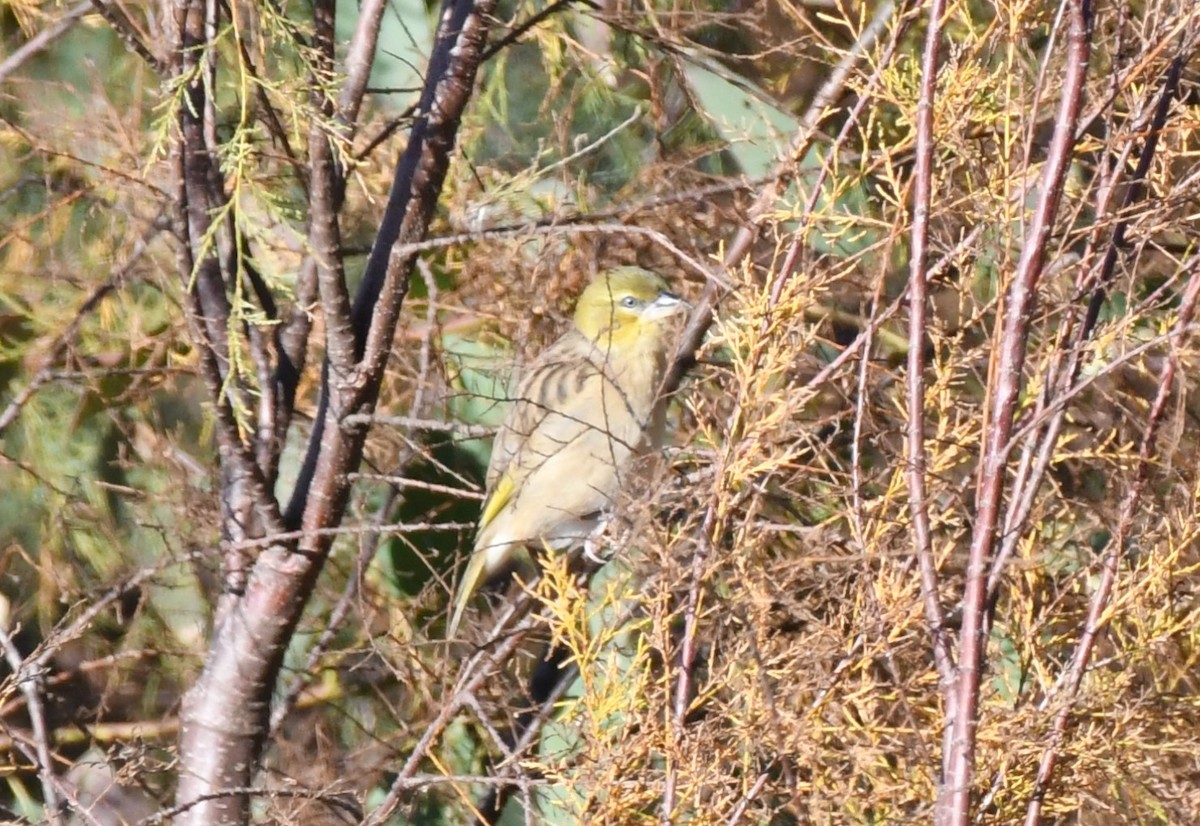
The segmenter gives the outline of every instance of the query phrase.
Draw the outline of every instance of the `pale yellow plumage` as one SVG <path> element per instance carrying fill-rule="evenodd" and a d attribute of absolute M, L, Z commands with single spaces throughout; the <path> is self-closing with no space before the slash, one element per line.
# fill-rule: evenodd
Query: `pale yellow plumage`
<path fill-rule="evenodd" d="M 661 440 L 662 408 L 657 397 L 670 349 L 665 321 L 688 306 L 668 291 L 662 279 L 648 271 L 629 267 L 609 271 L 590 284 L 577 303 L 573 328 L 537 357 L 519 384 L 511 410 L 496 437 L 487 476 L 487 494 L 471 559 L 460 583 L 448 634 L 453 636 L 469 600 L 483 581 L 508 569 L 532 547 L 564 550 L 583 541 L 626 485 L 632 459 Z"/>

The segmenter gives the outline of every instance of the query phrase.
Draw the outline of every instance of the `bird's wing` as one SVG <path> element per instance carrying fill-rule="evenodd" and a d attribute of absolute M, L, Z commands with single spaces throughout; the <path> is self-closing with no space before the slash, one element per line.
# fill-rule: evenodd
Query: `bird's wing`
<path fill-rule="evenodd" d="M 495 483 L 485 513 L 489 527 L 494 521 L 504 522 L 487 531 L 490 541 L 517 541 L 535 538 L 555 539 L 555 528 L 587 520 L 611 504 L 621 485 L 621 473 L 643 440 L 644 417 L 634 410 L 615 383 L 598 368 L 587 363 L 569 371 L 556 368 L 546 372 L 539 396 L 520 400 L 511 428 L 516 447 Z M 501 503 L 496 494 L 506 497 Z"/>
<path fill-rule="evenodd" d="M 584 532 L 595 515 L 612 504 L 622 485 L 622 475 L 629 458 L 640 448 L 648 414 L 647 405 L 631 401 L 595 360 L 595 351 L 581 335 L 575 340 L 569 335 L 548 349 L 519 384 L 518 396 L 494 442 L 488 473 L 488 492 L 481 515 L 475 548 L 460 584 L 450 628 L 453 635 L 470 597 L 483 580 L 512 564 L 514 548 L 541 539 L 554 546 Z"/>
<path fill-rule="evenodd" d="M 472 552 L 462 578 L 459 583 L 452 617 L 448 629 L 448 636 L 453 637 L 460 623 L 470 598 L 482 583 L 481 581 L 489 571 L 489 555 L 486 550 L 477 549 Z M 486 503 L 480 522 L 480 534 L 502 509 L 511 496 L 511 481 L 503 481 L 497 490 L 493 491 Z"/>
<path fill-rule="evenodd" d="M 512 461 L 522 450 L 530 435 L 536 431 L 552 408 L 561 408 L 570 395 L 577 395 L 588 374 L 599 374 L 599 368 L 587 357 L 591 349 L 589 341 L 574 331 L 563 336 L 543 352 L 529 367 L 518 383 L 516 395 L 503 424 L 494 440 L 487 476 L 488 491 L 495 490 Z"/>
<path fill-rule="evenodd" d="M 490 489 L 487 495 L 478 523 L 478 531 L 483 532 L 496 517 L 505 507 L 511 499 L 515 488 L 515 478 L 505 471 Z"/>

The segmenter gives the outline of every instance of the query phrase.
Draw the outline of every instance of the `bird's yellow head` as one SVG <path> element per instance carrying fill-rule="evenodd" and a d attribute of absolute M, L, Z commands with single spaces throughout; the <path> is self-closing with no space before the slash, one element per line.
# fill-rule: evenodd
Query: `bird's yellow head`
<path fill-rule="evenodd" d="M 577 329 L 590 340 L 597 341 L 603 338 L 617 345 L 633 342 L 647 334 L 655 336 L 661 331 L 661 322 L 687 309 L 689 304 L 670 292 L 664 279 L 654 273 L 635 267 L 621 267 L 606 272 L 593 281 L 579 297 L 574 318 Z"/>

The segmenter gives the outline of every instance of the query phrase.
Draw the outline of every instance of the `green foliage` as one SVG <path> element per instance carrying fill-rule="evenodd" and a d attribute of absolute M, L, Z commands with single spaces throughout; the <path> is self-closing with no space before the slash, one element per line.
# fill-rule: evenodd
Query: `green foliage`
<path fill-rule="evenodd" d="M 755 180 L 771 175 L 779 158 L 783 156 L 798 127 L 798 121 L 784 110 L 764 92 L 745 79 L 714 63 L 708 63 L 690 55 L 684 69 L 686 81 L 694 91 L 699 102 L 698 113 L 707 119 L 726 143 L 728 153 L 736 159 L 740 172 Z"/>
<path fill-rule="evenodd" d="M 394 536 L 385 542 L 379 558 L 386 567 L 386 577 L 399 597 L 414 598 L 427 587 L 435 573 L 451 571 L 459 550 L 470 542 L 473 530 L 440 530 L 439 525 L 472 525 L 478 516 L 478 503 L 470 499 L 447 498 L 445 491 L 458 487 L 482 484 L 482 466 L 479 460 L 479 452 L 486 449 L 481 440 L 453 441 L 438 438 L 421 447 L 421 457 L 406 468 L 405 479 L 431 487 L 414 487 L 407 491 L 394 512 L 394 522 L 403 525 L 431 525 L 430 530 L 409 532 Z"/>
<path fill-rule="evenodd" d="M 654 267 L 693 300 L 703 290 L 695 263 L 714 267 L 743 225 L 760 231 L 746 258 L 727 268 L 715 325 L 669 416 L 672 445 L 600 544 L 616 557 L 589 578 L 555 559 L 534 591 L 544 621 L 434 734 L 396 824 L 463 824 L 491 787 L 471 780 L 485 774 L 529 781 L 508 796 L 501 823 L 655 823 L 671 777 L 677 823 L 928 822 L 936 793 L 945 714 L 913 551 L 906 408 L 913 153 L 924 21 L 919 17 L 886 61 L 888 34 L 871 44 L 802 156 L 781 167 L 817 91 L 859 37 L 876 6 L 776 3 L 738 8 L 706 2 L 561 8 L 496 54 L 479 76 L 435 230 L 454 239 L 427 249 L 405 305 L 377 412 L 411 423 L 373 426 L 345 523 L 292 642 L 277 699 L 296 687 L 299 700 L 266 749 L 263 781 L 375 805 L 458 687 L 467 663 L 496 649 L 488 612 L 457 641 L 443 640 L 448 596 L 472 541 L 493 429 L 503 420 L 517 369 L 564 329 L 573 299 L 592 272 L 620 263 Z M 239 553 L 254 561 L 264 548 L 237 544 L 230 528 L 256 532 L 258 513 L 237 524 L 213 437 L 213 403 L 184 313 L 195 272 L 179 272 L 171 153 L 185 79 L 156 78 L 97 15 L 90 15 L 4 80 L 0 168 L 0 412 L 21 401 L 0 442 L 0 618 L 24 655 L 50 643 L 48 723 L 60 768 L 90 752 L 163 806 L 171 800 L 179 699 L 192 684 Z M 1197 761 L 1196 436 L 1196 342 L 1168 341 L 1194 268 L 1194 98 L 1177 100 L 1149 177 L 1151 198 L 1119 212 L 1164 69 L 1188 12 L 1161 2 L 1099 7 L 1085 100 L 1101 114 L 1081 132 L 1031 318 L 1002 507 L 1028 509 L 1026 522 L 996 532 L 1011 548 L 985 645 L 975 794 L 994 823 L 1022 820 L 1070 662 L 1114 542 L 1117 589 L 1067 731 L 1047 813 L 1078 822 L 1194 822 L 1200 809 L 1190 768 Z M 922 346 L 931 539 L 947 618 L 957 620 L 1006 301 L 1040 189 L 1063 73 L 1058 4 L 949 4 L 936 93 L 929 327 Z M 309 245 L 307 154 L 314 125 L 350 176 L 340 221 L 350 290 L 358 283 L 406 130 L 363 152 L 410 105 L 426 65 L 437 9 L 419 0 L 390 3 L 362 122 L 354 132 L 313 113 L 314 94 L 337 95 L 341 77 L 313 77 L 311 6 L 296 3 L 240 5 L 202 57 L 213 66 L 215 158 L 235 230 L 227 392 L 237 391 L 237 424 L 246 428 L 267 387 L 248 341 L 280 330 L 251 295 L 250 266 L 280 303 L 280 318 L 311 316 L 311 345 L 275 489 L 286 500 L 312 423 L 326 316 L 295 303 Z M 579 672 L 521 755 L 506 754 L 527 712 L 526 683 L 548 637 L 565 647 Z M 36 775 L 23 755 L 12 759 L 0 803 L 30 821 L 44 818 Z M 61 15 L 58 5 L 16 2 L 3 11 L 4 54 Z M 1117 222 L 1130 222 L 1094 331 L 1075 341 Z M 1151 462 L 1137 452 L 1165 364 L 1179 365 Z M 311 798 L 264 797 L 255 803 L 262 821 L 312 823 Z M 24 732 L 24 702 L 13 680 L 0 683 L 0 724 Z M 500 10 L 492 41 L 546 5 L 513 1 Z M 166 49 L 158 12 L 124 6 L 155 49 Z M 353 36 L 359 4 L 337 3 L 338 50 Z M 679 651 L 691 626 L 696 663 L 680 699 Z M 1045 463 L 1040 486 L 1018 489 L 1018 469 Z M 776 200 L 752 213 L 754 199 L 782 172 Z M 1121 504 L 1133 489 L 1142 496 L 1123 534 Z M 96 605 L 78 638 L 54 635 Z M 1062 409 L 1058 442 L 1036 442 Z M 500 583 L 491 595 L 495 607 L 522 589 Z M 1102 194 L 1114 169 L 1121 173 L 1105 214 Z M 853 100 L 868 102 L 839 142 Z M 135 589 L 121 584 L 141 568 L 154 571 Z"/>
<path fill-rule="evenodd" d="M 453 420 L 467 424 L 496 428 L 503 422 L 513 390 L 510 369 L 512 362 L 511 344 L 494 334 L 482 329 L 471 334 L 448 334 L 443 336 L 441 346 L 447 377 L 451 390 L 446 400 L 447 414 Z M 490 453 L 490 440 L 476 438 L 463 440 L 457 444 L 457 449 L 472 455 L 480 467 L 486 467 Z"/>

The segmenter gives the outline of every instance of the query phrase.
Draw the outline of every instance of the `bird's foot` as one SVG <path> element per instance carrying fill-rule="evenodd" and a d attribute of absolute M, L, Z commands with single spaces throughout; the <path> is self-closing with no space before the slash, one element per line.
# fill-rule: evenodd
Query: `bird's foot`
<path fill-rule="evenodd" d="M 611 515 L 606 515 L 601 518 L 593 529 L 583 541 L 583 554 L 588 560 L 597 565 L 603 565 L 610 561 L 612 557 L 613 543 L 603 541 L 607 534 L 612 520 Z"/>

